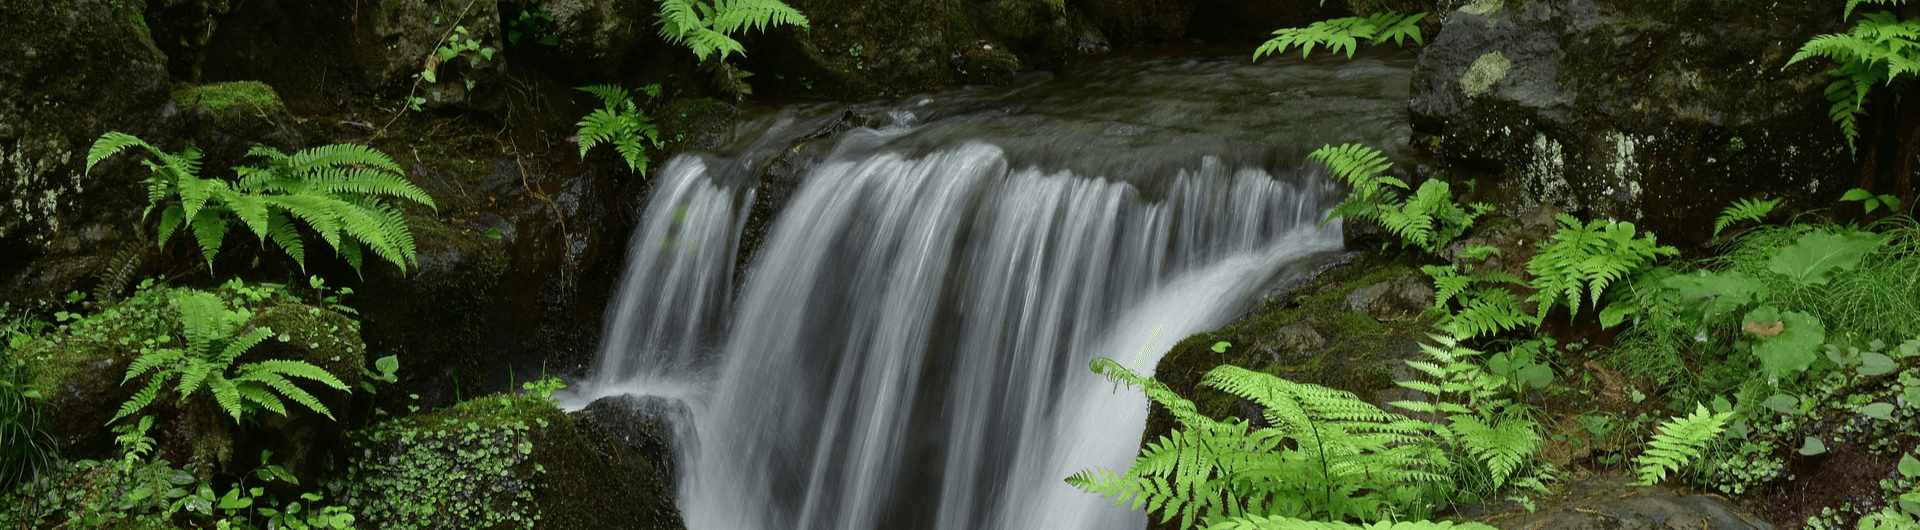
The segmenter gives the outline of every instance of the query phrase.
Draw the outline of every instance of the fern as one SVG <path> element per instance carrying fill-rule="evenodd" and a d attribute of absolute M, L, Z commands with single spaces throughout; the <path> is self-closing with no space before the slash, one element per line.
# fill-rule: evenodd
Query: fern
<path fill-rule="evenodd" d="M 1713 237 L 1717 238 L 1724 229 L 1735 223 L 1743 221 L 1758 221 L 1768 215 L 1782 200 L 1781 199 L 1760 200 L 1744 199 L 1735 201 L 1732 205 L 1724 209 L 1722 213 L 1715 221 Z"/>
<path fill-rule="evenodd" d="M 1819 56 L 1837 62 L 1839 67 L 1828 73 L 1836 80 L 1826 89 L 1826 96 L 1832 103 L 1829 113 L 1831 120 L 1839 126 L 1850 150 L 1854 149 L 1858 136 L 1857 117 L 1863 113 L 1868 91 L 1875 85 L 1903 83 L 1913 80 L 1920 71 L 1920 18 L 1900 20 L 1891 12 L 1866 13 L 1846 34 L 1829 34 L 1813 37 L 1787 62 L 1786 67 Z M 1851 18 L 1854 9 L 1862 3 L 1897 5 L 1908 0 L 1849 0 L 1843 17 Z"/>
<path fill-rule="evenodd" d="M 399 211 L 381 200 L 389 198 L 402 199 L 434 207 L 431 197 L 403 178 L 400 167 L 382 153 L 360 145 L 331 145 L 305 150 L 289 155 L 268 147 L 255 147 L 246 154 L 265 163 L 235 167 L 237 182 L 199 177 L 198 151 L 191 147 L 179 154 L 169 154 L 127 134 L 111 132 L 104 134 L 89 151 L 88 172 L 101 160 L 134 145 L 147 149 L 156 159 L 143 161 L 149 169 L 149 204 L 143 216 L 160 209 L 157 243 L 164 246 L 177 231 L 190 230 L 210 268 L 233 222 L 237 222 L 252 231 L 264 246 L 268 241 L 278 246 L 305 269 L 305 246 L 291 220 L 300 219 L 360 272 L 359 245 L 404 271 L 417 260 L 414 240 Z"/>
<path fill-rule="evenodd" d="M 657 16 L 661 37 L 670 43 L 687 46 L 703 62 L 718 53 L 718 60 L 725 61 L 730 54 L 745 54 L 744 47 L 731 36 L 745 30 L 764 30 L 769 27 L 786 25 L 809 28 L 809 21 L 803 14 L 778 0 L 660 0 L 660 11 Z"/>
<path fill-rule="evenodd" d="M 1376 221 L 1401 240 L 1402 244 L 1434 252 L 1465 232 L 1479 216 L 1492 209 L 1488 205 L 1474 204 L 1469 211 L 1454 203 L 1450 187 L 1439 179 L 1428 180 L 1408 198 L 1400 199 L 1394 189 L 1411 190 L 1405 182 L 1383 174 L 1391 165 L 1382 152 L 1360 144 L 1344 144 L 1339 146 L 1325 146 L 1309 154 L 1308 159 L 1326 166 L 1337 180 L 1353 188 L 1347 198 L 1328 213 L 1321 226 L 1335 218 L 1352 218 Z"/>
<path fill-rule="evenodd" d="M 1643 234 L 1637 239 L 1634 224 L 1607 220 L 1594 220 L 1584 224 L 1569 215 L 1559 214 L 1561 226 L 1529 263 L 1528 270 L 1535 278 L 1531 284 L 1538 292 L 1529 299 L 1538 303 L 1537 317 L 1542 318 L 1555 306 L 1567 306 L 1570 315 L 1577 314 L 1584 298 L 1597 308 L 1607 286 L 1648 266 L 1660 256 L 1678 254 L 1676 249 L 1658 245 L 1652 233 Z"/>
<path fill-rule="evenodd" d="M 1423 44 L 1422 35 L 1417 23 L 1428 14 L 1422 13 L 1407 15 L 1390 12 L 1383 12 L 1364 17 L 1344 17 L 1315 22 L 1304 28 L 1290 28 L 1275 30 L 1274 37 L 1254 50 L 1253 60 L 1257 61 L 1265 56 L 1283 53 L 1293 47 L 1299 47 L 1303 58 L 1308 57 L 1315 46 L 1323 46 L 1336 53 L 1344 49 L 1348 58 L 1352 57 L 1360 40 L 1365 39 L 1375 46 L 1390 40 L 1401 46 L 1409 38 L 1418 44 Z"/>
<path fill-rule="evenodd" d="M 286 398 L 330 418 L 332 413 L 317 398 L 294 384 L 290 378 L 306 379 L 340 390 L 349 389 L 343 382 L 323 369 L 304 361 L 266 360 L 234 366 L 240 357 L 274 333 L 270 328 L 244 326 L 252 316 L 246 309 L 233 309 L 212 293 L 188 290 L 174 296 L 169 302 L 178 313 L 185 341 L 181 348 L 143 348 L 128 368 L 123 384 L 148 374 L 147 383 L 121 406 L 110 423 L 132 415 L 152 404 L 168 381 L 175 380 L 174 390 L 182 402 L 203 390 L 212 396 L 218 406 L 237 421 L 256 410 L 267 410 L 284 415 L 288 412 L 281 398 Z"/>
<path fill-rule="evenodd" d="M 1652 485 L 1664 480 L 1669 472 L 1679 470 L 1701 454 L 1706 444 L 1723 431 L 1734 411 L 1713 414 L 1703 405 L 1696 404 L 1696 411 L 1683 418 L 1674 418 L 1664 422 L 1659 427 L 1659 431 L 1649 443 L 1649 449 L 1635 459 L 1639 485 Z"/>
<path fill-rule="evenodd" d="M 1522 407 L 1501 396 L 1500 390 L 1509 386 L 1505 378 L 1492 374 L 1474 360 L 1483 353 L 1461 345 L 1462 337 L 1450 331 L 1447 335 L 1430 335 L 1431 344 L 1421 344 L 1428 360 L 1408 360 L 1407 366 L 1430 377 L 1431 381 L 1399 381 L 1397 385 L 1428 395 L 1427 401 L 1396 401 L 1390 405 L 1418 413 L 1442 417 L 1446 420 L 1429 427 L 1439 443 L 1448 450 L 1457 466 L 1465 467 L 1466 474 L 1487 477 L 1480 494 L 1490 494 L 1522 479 L 1521 473 L 1532 466 L 1542 442 L 1536 424 L 1521 413 Z"/>
<path fill-rule="evenodd" d="M 1337 521 L 1318 521 L 1279 517 L 1246 516 L 1227 520 L 1208 526 L 1206 530 L 1491 530 L 1495 528 L 1482 523 L 1470 522 L 1456 524 L 1450 521 L 1381 521 L 1369 524 L 1354 524 Z"/>
<path fill-rule="evenodd" d="M 656 149 L 662 146 L 657 129 L 649 117 L 640 109 L 627 90 L 615 85 L 597 85 L 576 88 L 595 95 L 602 100 L 603 106 L 584 117 L 577 125 L 581 158 L 592 148 L 603 143 L 612 144 L 635 173 L 645 175 L 649 159 L 642 140 L 651 142 Z M 649 85 L 641 90 L 651 98 L 659 96 L 659 85 Z"/>
<path fill-rule="evenodd" d="M 1372 518 L 1422 507 L 1410 501 L 1421 496 L 1423 486 L 1448 481 L 1438 470 L 1446 464 L 1432 448 L 1421 443 L 1427 424 L 1383 411 L 1346 392 L 1294 382 L 1232 366 L 1221 366 L 1207 373 L 1201 383 L 1249 400 L 1261 407 L 1269 428 L 1257 429 L 1238 419 L 1216 420 L 1197 413 L 1195 406 L 1157 381 L 1141 377 L 1106 359 L 1095 359 L 1092 369 L 1119 383 L 1138 388 L 1173 414 L 1182 427 L 1150 444 L 1125 474 L 1103 469 L 1084 471 L 1066 479 L 1073 486 L 1161 514 L 1162 522 L 1178 517 L 1183 528 L 1228 517 L 1276 514 Z"/>

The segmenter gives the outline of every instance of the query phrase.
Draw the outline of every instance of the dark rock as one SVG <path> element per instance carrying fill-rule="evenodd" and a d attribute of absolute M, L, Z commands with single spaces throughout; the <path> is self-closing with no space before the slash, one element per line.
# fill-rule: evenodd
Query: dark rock
<path fill-rule="evenodd" d="M 1663 488 L 1630 485 L 1626 477 L 1600 476 L 1570 484 L 1565 494 L 1558 499 L 1539 503 L 1538 509 L 1496 522 L 1495 526 L 1503 530 L 1773 530 L 1773 526 L 1760 518 L 1743 515 L 1722 499 L 1700 495 L 1681 496 Z"/>
<path fill-rule="evenodd" d="M 606 435 L 607 439 L 619 441 L 648 460 L 666 483 L 675 484 L 679 473 L 686 467 L 677 455 L 676 448 L 691 447 L 696 443 L 692 426 L 692 409 L 681 400 L 654 396 L 621 395 L 596 400 L 580 411 L 572 413 L 580 429 L 597 431 Z"/>
<path fill-rule="evenodd" d="M 1436 293 L 1420 274 L 1407 274 L 1393 279 L 1354 289 L 1345 298 L 1345 310 L 1365 314 L 1381 321 L 1404 319 L 1431 306 Z"/>
<path fill-rule="evenodd" d="M 170 150 L 181 147 L 167 135 L 173 114 L 164 57 L 153 43 L 143 19 L 144 1 L 115 0 L 111 1 L 20 1 L 0 3 L 0 183 L 0 273 L 0 301 L 21 303 L 84 286 L 116 250 L 138 244 L 131 229 L 147 199 L 140 183 L 146 173 L 133 156 L 120 156 L 85 174 L 86 151 L 100 134 L 114 130 L 131 133 Z"/>
<path fill-rule="evenodd" d="M 261 412 L 256 421 L 241 425 L 234 437 L 238 468 L 250 467 L 262 450 L 273 450 L 273 463 L 290 472 L 304 484 L 310 484 L 328 465 L 329 454 L 342 443 L 347 426 L 357 421 L 353 396 L 363 378 L 362 368 L 372 366 L 359 333 L 359 323 L 338 312 L 305 305 L 281 305 L 263 309 L 249 322 L 249 326 L 270 328 L 275 334 L 242 356 L 241 363 L 270 359 L 284 359 L 304 361 L 324 369 L 347 386 L 349 390 L 344 391 L 303 379 L 294 379 L 296 385 L 318 399 L 331 415 L 325 415 L 290 401 L 286 403 L 288 415 Z"/>
<path fill-rule="evenodd" d="M 1602 7 L 1588 0 L 1516 3 L 1484 0 L 1445 14 L 1445 26 L 1422 52 L 1415 71 L 1410 105 L 1416 132 L 1435 135 L 1454 177 L 1494 177 L 1481 183 L 1480 193 L 1502 206 L 1522 210 L 1547 202 L 1578 214 L 1638 221 L 1668 237 L 1704 242 L 1719 208 L 1735 199 L 1761 195 L 1792 198 L 1803 204 L 1840 193 L 1848 185 L 1826 179 L 1850 168 L 1846 146 L 1827 116 L 1825 65 L 1805 64 L 1782 70 L 1785 61 L 1811 36 L 1842 30 L 1839 4 L 1799 0 L 1731 10 L 1712 0 L 1669 2 L 1618 2 Z"/>
<path fill-rule="evenodd" d="M 1280 328 L 1274 332 L 1269 339 L 1260 343 L 1257 347 L 1264 347 L 1275 362 L 1283 363 L 1292 361 L 1294 357 L 1308 354 L 1325 346 L 1327 340 L 1313 329 L 1311 325 L 1304 323 L 1297 323 Z"/>

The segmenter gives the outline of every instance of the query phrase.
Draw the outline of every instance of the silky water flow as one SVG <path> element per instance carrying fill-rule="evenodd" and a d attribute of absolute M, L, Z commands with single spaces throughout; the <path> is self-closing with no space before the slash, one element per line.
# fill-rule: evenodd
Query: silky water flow
<path fill-rule="evenodd" d="M 1339 223 L 1319 224 L 1338 192 L 1302 155 L 1322 143 L 1367 142 L 1405 159 L 1404 97 L 1410 58 L 1401 54 L 1346 61 L 1278 61 L 1249 65 L 1242 56 L 1119 58 L 1003 87 L 938 93 L 880 105 L 794 107 L 769 111 L 734 132 L 744 146 L 675 158 L 660 168 L 607 323 L 599 365 L 565 397 L 574 408 L 600 396 L 634 393 L 680 400 L 689 412 L 678 429 L 679 504 L 690 529 L 1121 529 L 1142 527 L 1144 515 L 1067 485 L 1062 479 L 1085 468 L 1125 469 L 1140 446 L 1148 405 L 1143 395 L 1105 380 L 1087 368 L 1094 357 L 1108 357 L 1147 375 L 1167 349 L 1186 336 L 1218 327 L 1257 304 L 1262 293 L 1340 252 Z M 794 183 L 775 209 L 762 203 L 770 161 L 784 156 Z M 763 237 L 749 237 L 755 211 L 772 211 Z"/>

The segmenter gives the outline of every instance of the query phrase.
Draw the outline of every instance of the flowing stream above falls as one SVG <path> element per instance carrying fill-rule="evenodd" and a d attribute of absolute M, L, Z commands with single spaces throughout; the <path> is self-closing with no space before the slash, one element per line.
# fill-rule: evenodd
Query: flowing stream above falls
<path fill-rule="evenodd" d="M 1405 106 L 1411 54 L 1248 62 L 1243 49 L 1224 56 L 1117 56 L 1003 87 L 963 89 L 864 105 L 792 105 L 750 111 L 721 149 L 664 162 L 634 238 L 595 372 L 565 396 L 570 406 L 625 392 L 685 401 L 692 425 L 682 425 L 679 506 L 693 529 L 1138 529 L 1144 516 L 1064 484 L 1064 477 L 1091 466 L 1124 469 L 1138 449 L 1148 406 L 1139 393 L 1109 384 L 1087 368 L 1094 356 L 1111 357 L 1144 374 L 1175 341 L 1224 324 L 1253 306 L 1261 294 L 1339 253 L 1339 224 L 1317 225 L 1338 194 L 1322 171 L 1303 165 L 1304 153 L 1324 143 L 1365 142 L 1407 160 Z"/>

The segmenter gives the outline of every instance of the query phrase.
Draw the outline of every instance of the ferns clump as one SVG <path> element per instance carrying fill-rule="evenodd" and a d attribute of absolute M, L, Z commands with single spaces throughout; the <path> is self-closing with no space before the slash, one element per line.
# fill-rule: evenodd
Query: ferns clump
<path fill-rule="evenodd" d="M 745 54 L 744 47 L 731 36 L 747 29 L 764 30 L 771 26 L 790 25 L 809 29 L 809 21 L 803 14 L 778 0 L 660 0 L 660 11 L 657 16 L 661 37 L 671 43 L 687 46 L 703 62 L 716 54 L 722 62 L 731 54 Z"/>
<path fill-rule="evenodd" d="M 1570 215 L 1559 214 L 1560 228 L 1528 264 L 1528 272 L 1535 276 L 1531 284 L 1538 292 L 1529 299 L 1539 303 L 1537 316 L 1542 319 L 1554 306 L 1566 306 L 1570 315 L 1578 313 L 1583 298 L 1590 299 L 1592 306 L 1598 307 L 1602 296 L 1608 286 L 1648 266 L 1660 256 L 1678 254 L 1674 248 L 1658 245 L 1652 233 L 1646 233 L 1637 238 L 1633 223 L 1594 219 L 1584 224 Z"/>
<path fill-rule="evenodd" d="M 1231 517 L 1270 516 L 1382 519 L 1403 514 L 1424 515 L 1432 484 L 1446 483 L 1445 462 L 1437 451 L 1422 442 L 1427 424 L 1380 410 L 1347 392 L 1290 381 L 1232 366 L 1221 366 L 1206 374 L 1202 383 L 1250 400 L 1263 407 L 1263 417 L 1272 427 L 1256 429 L 1241 419 L 1216 420 L 1198 413 L 1195 405 L 1155 380 L 1143 378 L 1108 359 L 1094 359 L 1092 368 L 1116 382 L 1137 388 L 1171 411 L 1182 427 L 1150 444 L 1125 474 L 1103 469 L 1083 471 L 1066 480 L 1076 487 L 1159 513 L 1163 522 L 1179 517 L 1183 528 Z"/>
<path fill-rule="evenodd" d="M 1360 39 L 1369 39 L 1374 46 L 1390 40 L 1400 46 L 1408 37 L 1418 44 L 1423 44 L 1422 34 L 1417 24 L 1427 13 L 1407 15 L 1390 12 L 1383 12 L 1363 17 L 1344 17 L 1315 22 L 1304 28 L 1285 28 L 1273 32 L 1274 37 L 1257 48 L 1252 58 L 1256 61 L 1266 56 L 1283 53 L 1293 47 L 1299 47 L 1303 58 L 1308 57 L 1315 46 L 1323 46 L 1336 53 L 1344 49 L 1348 58 L 1353 57 Z"/>
<path fill-rule="evenodd" d="M 1649 449 L 1635 459 L 1638 485 L 1652 485 L 1664 480 L 1669 472 L 1679 470 L 1701 455 L 1707 443 L 1723 431 L 1733 412 L 1712 413 L 1703 405 L 1696 405 L 1695 412 L 1683 418 L 1674 418 L 1660 424 L 1658 433 L 1649 442 Z"/>
<path fill-rule="evenodd" d="M 1850 150 L 1855 149 L 1855 142 L 1859 135 L 1858 116 L 1863 113 L 1868 93 L 1874 85 L 1906 84 L 1920 74 L 1920 18 L 1901 20 L 1891 11 L 1864 14 L 1847 33 L 1819 35 L 1809 40 L 1787 62 L 1786 67 L 1814 57 L 1825 57 L 1840 65 L 1828 74 L 1836 80 L 1824 91 L 1832 105 L 1829 111 L 1830 119 L 1839 126 Z M 1850 0 L 1842 17 L 1850 19 L 1854 9 L 1862 3 L 1898 5 L 1910 0 Z"/>
<path fill-rule="evenodd" d="M 1722 213 L 1716 220 L 1714 227 L 1713 237 L 1718 238 L 1722 231 L 1735 223 L 1743 221 L 1758 221 L 1768 215 L 1782 200 L 1777 198 L 1769 200 L 1761 200 L 1743 199 L 1735 201 L 1734 204 L 1724 209 Z"/>
<path fill-rule="evenodd" d="M 362 267 L 362 247 L 405 271 L 417 259 L 413 237 L 399 210 L 381 199 L 402 198 L 432 207 L 434 203 L 426 193 L 405 179 L 399 166 L 379 151 L 360 145 L 328 145 L 288 155 L 269 147 L 255 146 L 247 156 L 263 159 L 264 164 L 235 167 L 238 182 L 199 176 L 201 151 L 189 145 L 182 153 L 167 153 L 136 137 L 118 132 L 107 132 L 90 148 L 87 161 L 87 172 L 104 159 L 130 147 L 142 147 L 155 156 L 141 162 L 152 171 L 147 180 L 150 202 L 142 217 L 160 208 L 158 244 L 165 245 L 176 231 L 191 231 L 210 269 L 234 220 L 255 233 L 263 245 L 271 241 L 305 269 L 305 246 L 293 220 L 300 220 L 359 272 Z"/>
<path fill-rule="evenodd" d="M 151 372 L 147 384 L 123 405 L 109 423 L 131 415 L 153 403 L 168 380 L 178 379 L 175 390 L 182 402 L 204 388 L 221 408 L 237 421 L 245 415 L 262 409 L 285 415 L 287 410 L 282 397 L 332 418 L 332 414 L 317 398 L 294 384 L 289 378 L 309 379 L 339 390 L 349 389 L 338 378 L 311 363 L 294 360 L 265 360 L 233 366 L 241 356 L 275 333 L 269 328 L 244 326 L 252 316 L 249 310 L 229 308 L 225 301 L 210 293 L 188 290 L 175 295 L 169 302 L 178 312 L 186 343 L 177 348 L 143 347 L 127 371 L 123 384 Z"/>
<path fill-rule="evenodd" d="M 662 146 L 658 131 L 650 118 L 640 109 L 629 91 L 616 85 L 596 85 L 576 88 L 595 95 L 603 102 L 603 106 L 584 117 L 577 125 L 581 158 L 592 148 L 603 143 L 612 144 L 635 174 L 645 174 L 649 160 L 643 141 L 650 142 L 656 149 Z M 642 87 L 641 91 L 651 99 L 659 96 L 660 88 L 658 84 Z"/>
<path fill-rule="evenodd" d="M 1309 154 L 1307 159 L 1327 166 L 1336 179 L 1353 188 L 1348 197 L 1328 214 L 1322 225 L 1334 218 L 1355 218 L 1376 221 L 1402 240 L 1403 244 L 1435 252 L 1466 231 L 1479 216 L 1492 209 L 1486 204 L 1475 204 L 1464 210 L 1454 202 L 1450 186 L 1438 179 L 1429 180 L 1409 197 L 1402 200 L 1393 189 L 1405 191 L 1412 189 L 1403 181 L 1383 174 L 1391 165 L 1383 153 L 1361 144 L 1346 144 L 1338 146 L 1325 146 Z"/>

